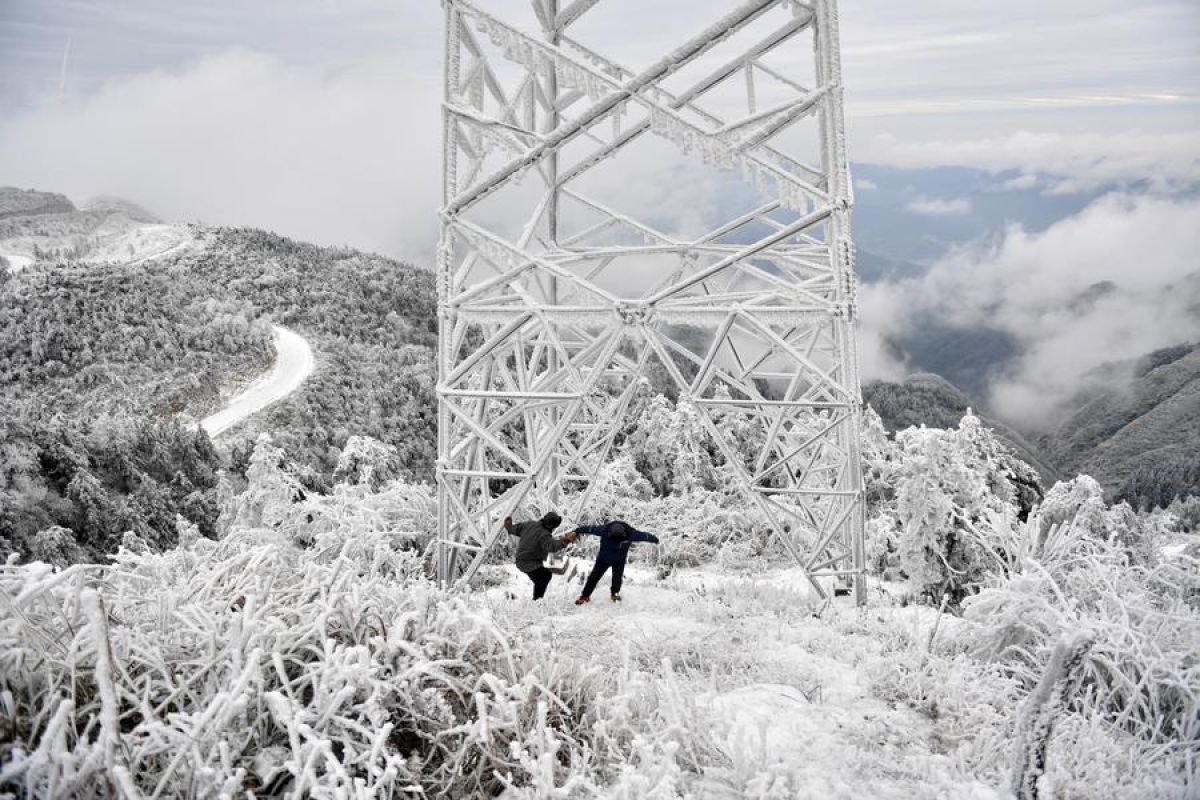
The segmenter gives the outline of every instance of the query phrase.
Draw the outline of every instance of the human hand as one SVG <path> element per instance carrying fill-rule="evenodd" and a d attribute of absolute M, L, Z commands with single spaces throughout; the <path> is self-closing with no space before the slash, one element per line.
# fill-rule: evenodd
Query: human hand
<path fill-rule="evenodd" d="M 511 516 L 506 516 L 503 521 L 503 527 L 507 528 L 511 528 L 513 524 L 513 520 Z"/>

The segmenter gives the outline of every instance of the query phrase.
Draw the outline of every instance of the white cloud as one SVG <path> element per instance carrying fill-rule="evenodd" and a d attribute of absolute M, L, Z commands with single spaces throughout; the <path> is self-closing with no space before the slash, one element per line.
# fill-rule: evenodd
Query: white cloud
<path fill-rule="evenodd" d="M 918 214 L 930 216 L 960 216 L 968 214 L 971 209 L 971 202 L 966 198 L 941 199 L 918 196 L 907 203 L 906 210 Z"/>
<path fill-rule="evenodd" d="M 0 127 L 0 173 L 6 183 L 64 192 L 78 201 L 99 194 L 124 196 L 169 219 L 261 227 L 323 244 L 350 244 L 429 263 L 437 231 L 436 208 L 440 192 L 440 128 L 425 121 L 436 119 L 441 73 L 411 73 L 382 58 L 339 72 L 284 64 L 270 57 L 242 52 L 208 58 L 176 73 L 157 72 L 111 82 L 95 93 L 66 104 L 27 112 Z"/>
<path fill-rule="evenodd" d="M 880 134 L 858 151 L 855 158 L 909 167 L 936 166 L 951 164 L 973 166 L 996 171 L 1016 168 L 1028 173 L 1045 173 L 1074 179 L 1072 186 L 1096 185 L 1102 182 L 1149 180 L 1156 188 L 1167 190 L 1200 183 L 1200 137 L 1192 132 L 1164 134 L 1132 131 L 1120 133 L 1038 133 L 1023 130 L 984 138 L 956 140 L 930 140 L 900 139 L 889 134 Z"/>
<path fill-rule="evenodd" d="M 878 189 L 878 185 L 872 180 L 864 178 L 855 178 L 853 181 L 853 185 L 856 190 L 867 191 L 874 191 Z"/>
<path fill-rule="evenodd" d="M 957 253 L 936 264 L 924 278 L 899 284 L 863 287 L 862 304 L 864 338 L 894 336 L 907 330 L 921 314 L 933 314 L 954 325 L 994 327 L 1012 334 L 1023 346 L 1023 353 L 992 386 L 991 403 L 1002 416 L 1027 429 L 1052 426 L 1074 392 L 1087 382 L 1086 373 L 1104 363 L 1135 358 L 1155 349 L 1200 338 L 1200 260 L 1200 199 L 1175 200 L 1144 196 L 1106 196 L 1078 214 L 1036 235 L 1013 227 L 998 246 Z M 897 364 L 884 362 L 882 373 L 894 372 Z M 883 351 L 878 343 L 864 346 L 870 352 Z"/>
<path fill-rule="evenodd" d="M 158 72 L 111 81 L 93 94 L 27 112 L 0 124 L 0 182 L 62 192 L 78 202 L 99 194 L 126 197 L 169 220 L 261 227 L 316 244 L 347 244 L 432 266 L 438 233 L 437 210 L 441 202 L 441 72 L 414 72 L 397 60 L 371 59 L 341 72 L 291 64 L 261 54 L 238 52 L 207 58 L 175 72 Z M 680 154 L 675 146 L 658 137 L 646 137 L 622 157 L 623 169 L 587 173 L 578 187 L 612 207 L 660 225 L 666 233 L 690 239 L 708 228 L 728 175 Z M 529 176 L 479 213 L 491 225 L 516 239 L 540 196 L 540 182 Z"/>
<path fill-rule="evenodd" d="M 1037 175 L 1029 174 L 1023 174 L 1003 182 L 1000 188 L 1001 191 L 1023 191 L 1035 188 L 1041 183 L 1040 179 Z"/>

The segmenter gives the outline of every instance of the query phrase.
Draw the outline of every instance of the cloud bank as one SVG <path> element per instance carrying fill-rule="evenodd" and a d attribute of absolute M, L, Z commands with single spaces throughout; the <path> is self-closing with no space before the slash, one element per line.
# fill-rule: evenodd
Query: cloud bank
<path fill-rule="evenodd" d="M 999 329 L 1015 336 L 1024 350 L 991 384 L 989 402 L 998 414 L 1026 429 L 1047 429 L 1068 411 L 1072 396 L 1089 381 L 1088 372 L 1105 363 L 1135 358 L 1155 349 L 1200 338 L 1200 200 L 1110 194 L 1079 213 L 1036 235 L 1013 227 L 995 247 L 957 252 L 938 262 L 923 279 L 862 287 L 862 303 L 864 367 L 870 377 L 894 378 L 904 368 L 887 357 L 886 339 L 902 336 L 923 317 L 932 315 L 953 325 Z"/>
<path fill-rule="evenodd" d="M 397 63 L 379 59 L 342 71 L 285 64 L 268 56 L 238 51 L 208 58 L 178 72 L 156 72 L 111 82 L 94 93 L 62 105 L 32 110 L 0 126 L 0 182 L 63 192 L 78 200 L 105 193 L 134 200 L 168 219 L 261 227 L 322 244 L 349 244 L 429 264 L 437 234 L 436 206 L 440 197 L 440 127 L 410 121 L 437 119 L 441 75 L 404 73 Z"/>
<path fill-rule="evenodd" d="M 1117 133 L 1068 133 L 1019 131 L 995 136 L 949 140 L 901 139 L 890 134 L 881 134 L 866 142 L 857 154 L 859 159 L 905 167 L 954 165 L 971 166 L 993 171 L 1019 169 L 1027 173 L 1011 188 L 1031 188 L 1036 181 L 1035 172 L 1065 178 L 1048 188 L 1053 193 L 1084 193 L 1106 183 L 1147 181 L 1155 191 L 1170 192 L 1200 185 L 1200 137 L 1193 132 L 1155 133 L 1132 131 Z"/>
<path fill-rule="evenodd" d="M 919 196 L 907 203 L 906 209 L 913 213 L 930 216 L 961 216 L 969 213 L 971 209 L 970 199 L 965 198 L 954 198 L 948 199 Z"/>
<path fill-rule="evenodd" d="M 441 72 L 414 72 L 399 61 L 373 58 L 342 71 L 287 63 L 263 54 L 240 51 L 203 59 L 186 68 L 114 80 L 88 95 L 29 111 L 0 124 L 0 183 L 62 192 L 78 202 L 97 195 L 115 195 L 133 200 L 168 220 L 261 227 L 307 241 L 376 251 L 432 267 L 438 234 L 437 210 L 441 202 Z M 623 170 L 587 174 L 579 186 L 617 209 L 647 218 L 667 232 L 686 238 L 702 231 L 715 213 L 729 175 L 702 165 L 659 137 L 647 137 L 640 148 L 624 157 Z M 517 192 L 523 199 L 495 204 L 480 214 L 516 238 L 541 184 L 529 178 Z"/>

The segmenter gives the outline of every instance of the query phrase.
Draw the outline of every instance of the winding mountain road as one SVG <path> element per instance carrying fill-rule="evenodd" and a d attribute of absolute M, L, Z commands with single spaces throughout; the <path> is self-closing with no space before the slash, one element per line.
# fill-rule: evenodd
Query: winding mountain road
<path fill-rule="evenodd" d="M 215 438 L 241 421 L 280 400 L 297 390 L 314 369 L 315 363 L 311 348 L 306 340 L 296 332 L 273 324 L 276 359 L 273 369 L 231 400 L 223 409 L 202 420 L 201 426 L 211 437 Z"/>
<path fill-rule="evenodd" d="M 2 256 L 7 260 L 9 265 L 8 270 L 14 273 L 17 272 L 33 263 L 33 257 L 24 254 L 2 251 L 0 251 L 0 256 Z"/>

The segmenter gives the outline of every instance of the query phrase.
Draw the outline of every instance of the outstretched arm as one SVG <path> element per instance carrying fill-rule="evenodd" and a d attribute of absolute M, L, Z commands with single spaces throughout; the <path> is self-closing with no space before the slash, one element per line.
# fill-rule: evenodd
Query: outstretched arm
<path fill-rule="evenodd" d="M 547 556 L 552 553 L 560 551 L 575 541 L 577 537 L 571 531 L 559 538 L 555 538 L 547 532 L 542 545 L 543 549 L 543 555 Z"/>
<path fill-rule="evenodd" d="M 630 538 L 631 542 L 644 542 L 658 544 L 659 540 L 657 536 L 651 533 L 644 532 L 640 531 L 632 530 L 630 534 Z"/>
<path fill-rule="evenodd" d="M 590 525 L 588 526 L 580 526 L 576 528 L 575 532 L 579 534 L 598 536 L 602 537 L 607 534 L 607 525 Z"/>

